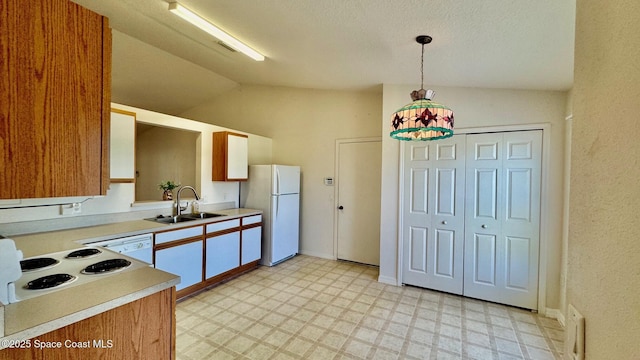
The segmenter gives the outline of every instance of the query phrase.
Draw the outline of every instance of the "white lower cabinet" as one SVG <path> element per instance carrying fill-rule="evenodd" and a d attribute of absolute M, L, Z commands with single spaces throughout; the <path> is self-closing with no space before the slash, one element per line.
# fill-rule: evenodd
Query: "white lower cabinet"
<path fill-rule="evenodd" d="M 244 265 L 253 261 L 259 260 L 261 257 L 261 236 L 262 234 L 261 227 L 254 227 L 242 230 L 242 245 L 241 264 L 239 265 Z"/>
<path fill-rule="evenodd" d="M 176 286 L 176 290 L 180 290 L 189 286 L 199 283 L 203 281 L 202 276 L 203 258 L 202 260 L 203 246 L 202 240 L 171 247 L 155 251 L 155 268 L 181 276 L 181 282 Z"/>
<path fill-rule="evenodd" d="M 181 276 L 181 283 L 176 286 L 176 290 L 188 289 L 178 293 L 178 297 L 182 297 L 216 283 L 227 279 L 251 268 L 250 264 L 260 259 L 261 255 L 262 215 L 254 215 L 245 217 L 207 223 L 201 225 L 154 233 L 154 240 L 155 268 Z M 240 268 L 245 264 L 247 268 Z"/>
<path fill-rule="evenodd" d="M 206 261 L 205 278 L 208 279 L 238 267 L 240 258 L 240 233 L 238 230 L 237 232 L 229 233 L 212 237 L 206 239 Z"/>

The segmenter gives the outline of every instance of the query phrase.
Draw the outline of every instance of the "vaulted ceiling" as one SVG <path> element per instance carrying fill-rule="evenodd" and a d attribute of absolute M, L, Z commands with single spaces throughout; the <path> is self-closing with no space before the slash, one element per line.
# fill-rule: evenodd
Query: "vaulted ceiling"
<path fill-rule="evenodd" d="M 377 88 L 381 84 L 420 84 L 420 46 L 414 41 L 417 35 L 425 34 L 433 37 L 433 42 L 425 47 L 425 85 L 550 90 L 569 90 L 573 80 L 575 0 L 456 0 L 444 1 L 422 0 L 224 0 L 209 1 L 181 0 L 182 4 L 264 54 L 265 62 L 256 62 L 241 54 L 229 51 L 213 38 L 169 12 L 167 0 L 73 0 L 78 3 L 109 18 L 114 31 L 113 70 L 113 101 L 173 114 L 178 114 L 241 84 L 256 84 L 323 89 L 363 90 Z"/>

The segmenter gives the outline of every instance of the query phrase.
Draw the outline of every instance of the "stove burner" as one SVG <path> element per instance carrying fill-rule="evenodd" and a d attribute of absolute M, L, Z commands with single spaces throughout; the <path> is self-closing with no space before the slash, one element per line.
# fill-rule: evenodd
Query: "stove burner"
<path fill-rule="evenodd" d="M 59 261 L 53 258 L 46 257 L 44 258 L 36 258 L 21 260 L 20 265 L 23 272 L 33 271 L 51 267 L 59 263 Z"/>
<path fill-rule="evenodd" d="M 76 279 L 76 277 L 68 274 L 55 274 L 42 277 L 28 282 L 24 287 L 25 289 L 32 290 L 38 290 L 47 289 L 55 287 L 71 282 Z"/>
<path fill-rule="evenodd" d="M 117 271 L 125 268 L 131 265 L 131 262 L 125 259 L 111 259 L 109 260 L 105 260 L 88 266 L 84 269 L 82 271 L 83 274 L 93 275 L 94 274 L 100 274 L 104 273 Z"/>
<path fill-rule="evenodd" d="M 74 251 L 70 253 L 66 256 L 66 258 L 71 259 L 78 259 L 85 258 L 97 255 L 101 253 L 102 252 L 98 249 L 94 248 L 85 248 L 87 249 L 82 249 Z"/>

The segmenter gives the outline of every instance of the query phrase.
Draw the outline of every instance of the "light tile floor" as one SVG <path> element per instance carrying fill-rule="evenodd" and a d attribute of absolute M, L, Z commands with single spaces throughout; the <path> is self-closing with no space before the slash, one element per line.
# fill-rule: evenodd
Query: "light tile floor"
<path fill-rule="evenodd" d="M 507 359 L 561 359 L 563 330 L 557 321 L 520 309 L 408 286 L 396 287 L 377 282 L 378 268 L 300 255 L 275 267 L 261 267 L 226 283 L 179 302 L 177 306 L 177 360 L 223 359 Z"/>

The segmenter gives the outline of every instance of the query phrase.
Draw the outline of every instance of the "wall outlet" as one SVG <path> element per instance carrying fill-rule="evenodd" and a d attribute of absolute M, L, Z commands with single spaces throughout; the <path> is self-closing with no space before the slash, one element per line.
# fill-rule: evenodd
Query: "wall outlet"
<path fill-rule="evenodd" d="M 569 360 L 584 360 L 585 356 L 585 346 L 584 342 L 585 320 L 584 316 L 578 312 L 572 304 L 568 304 L 568 316 L 566 328 L 566 333 L 564 349 L 565 358 Z"/>

